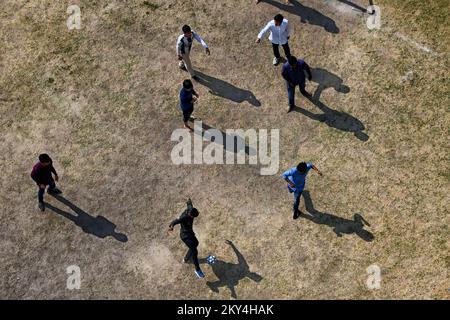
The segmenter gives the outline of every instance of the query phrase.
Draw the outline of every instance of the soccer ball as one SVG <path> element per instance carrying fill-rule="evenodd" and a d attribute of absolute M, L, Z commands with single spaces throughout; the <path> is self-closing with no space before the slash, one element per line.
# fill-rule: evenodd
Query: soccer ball
<path fill-rule="evenodd" d="M 215 256 L 213 255 L 209 255 L 206 259 L 207 263 L 210 265 L 214 264 L 216 261 L 217 260 Z"/>

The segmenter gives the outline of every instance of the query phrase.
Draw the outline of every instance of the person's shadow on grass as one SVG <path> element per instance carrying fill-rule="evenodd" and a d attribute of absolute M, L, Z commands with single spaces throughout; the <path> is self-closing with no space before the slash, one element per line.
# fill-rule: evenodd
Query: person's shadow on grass
<path fill-rule="evenodd" d="M 56 199 L 67 206 L 77 214 L 75 215 L 70 213 L 62 210 L 51 205 L 52 204 L 45 203 L 45 206 L 49 209 L 62 216 L 72 221 L 78 226 L 86 233 L 94 235 L 100 238 L 104 238 L 110 236 L 121 242 L 127 242 L 128 240 L 127 235 L 115 232 L 116 225 L 107 219 L 102 216 L 97 216 L 95 218 L 79 208 L 61 195 L 51 195 Z"/>
<path fill-rule="evenodd" d="M 318 68 L 311 68 L 312 78 L 311 82 L 316 82 L 318 85 L 313 95 L 305 97 L 309 100 L 323 112 L 323 114 L 316 114 L 297 106 L 292 111 L 300 113 L 316 121 L 323 122 L 329 126 L 342 131 L 351 132 L 355 135 L 355 137 L 362 141 L 366 141 L 370 138 L 365 132 L 364 134 L 365 127 L 363 123 L 358 119 L 350 114 L 332 109 L 319 100 L 323 91 L 329 88 L 333 88 L 337 92 L 346 94 L 350 92 L 350 88 L 344 84 L 342 79 L 338 76 L 324 69 Z"/>
<path fill-rule="evenodd" d="M 300 211 L 299 217 L 304 218 L 313 222 L 317 224 L 322 224 L 327 225 L 332 228 L 334 232 L 338 237 L 342 237 L 343 234 L 356 234 L 362 239 L 368 242 L 373 241 L 374 235 L 370 232 L 364 229 L 364 226 L 371 226 L 361 215 L 357 213 L 353 215 L 353 220 L 342 218 L 328 213 L 324 213 L 319 211 L 314 208 L 309 192 L 305 190 L 302 194 L 304 198 L 306 210 L 309 214 L 305 214 Z"/>
<path fill-rule="evenodd" d="M 257 155 L 257 150 L 246 143 L 245 139 L 239 135 L 235 135 L 229 134 L 218 129 L 212 127 L 202 122 L 202 126 L 199 131 L 195 125 L 194 127 L 194 134 L 202 135 L 204 139 L 215 143 L 223 146 L 223 151 L 231 152 L 235 153 L 239 153 L 243 151 L 246 155 L 251 156 Z M 216 138 L 221 138 L 217 140 Z"/>
<path fill-rule="evenodd" d="M 256 107 L 260 107 L 261 103 L 260 102 L 251 91 L 247 90 L 241 89 L 225 81 L 210 76 L 196 70 L 196 74 L 198 77 L 198 83 L 208 88 L 209 88 L 209 93 L 230 100 L 234 102 L 241 103 L 245 101 Z"/>
<path fill-rule="evenodd" d="M 313 8 L 302 5 L 301 3 L 295 0 L 289 0 L 290 4 L 286 4 L 282 3 L 272 0 L 261 0 L 261 1 L 269 4 L 279 9 L 300 17 L 300 21 L 303 23 L 308 23 L 312 25 L 316 25 L 321 27 L 328 32 L 336 34 L 340 32 L 334 20 L 326 16 Z"/>
<path fill-rule="evenodd" d="M 239 281 L 247 277 L 255 282 L 259 282 L 264 278 L 256 273 L 250 271 L 248 264 L 243 256 L 231 241 L 227 240 L 225 242 L 230 245 L 236 255 L 238 262 L 237 264 L 217 260 L 211 267 L 218 280 L 213 282 L 208 281 L 207 284 L 210 289 L 218 294 L 220 287 L 228 287 L 231 293 L 231 296 L 236 299 L 237 295 L 234 287 L 238 285 Z M 206 262 L 206 259 L 202 259 L 201 262 L 202 263 Z"/>

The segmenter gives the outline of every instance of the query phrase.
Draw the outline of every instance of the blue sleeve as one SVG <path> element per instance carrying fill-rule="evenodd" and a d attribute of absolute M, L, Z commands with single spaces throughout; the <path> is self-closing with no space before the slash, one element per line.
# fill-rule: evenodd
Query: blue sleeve
<path fill-rule="evenodd" d="M 290 169 L 286 171 L 282 174 L 282 177 L 286 179 L 287 178 L 291 177 L 293 174 L 293 169 Z"/>
<path fill-rule="evenodd" d="M 310 171 L 308 170 L 312 169 L 313 165 L 312 163 L 307 163 L 307 170 Z"/>
<path fill-rule="evenodd" d="M 288 76 L 287 66 L 285 65 L 283 65 L 282 70 L 282 76 L 285 80 L 289 82 L 290 80 Z"/>

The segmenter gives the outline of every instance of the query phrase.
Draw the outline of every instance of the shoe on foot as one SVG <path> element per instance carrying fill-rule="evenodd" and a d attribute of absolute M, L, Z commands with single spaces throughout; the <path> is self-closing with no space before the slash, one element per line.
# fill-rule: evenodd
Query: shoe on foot
<path fill-rule="evenodd" d="M 294 108 L 294 106 L 292 105 L 288 105 L 287 112 L 287 113 L 291 112 Z"/>
<path fill-rule="evenodd" d="M 196 274 L 198 278 L 204 278 L 205 276 L 203 272 L 201 271 L 203 270 L 195 270 L 195 274 Z"/>
<path fill-rule="evenodd" d="M 275 66 L 279 64 L 280 60 L 279 58 L 275 57 L 274 56 L 273 63 L 274 67 Z"/>
<path fill-rule="evenodd" d="M 300 211 L 298 210 L 294 212 L 293 217 L 294 220 L 299 218 L 300 214 Z"/>
<path fill-rule="evenodd" d="M 180 61 L 179 64 L 179 68 L 184 71 L 187 71 L 186 67 L 184 63 L 185 62 Z"/>
<path fill-rule="evenodd" d="M 190 120 L 194 121 L 195 119 L 196 121 L 197 117 L 191 115 L 190 118 Z"/>
<path fill-rule="evenodd" d="M 55 187 L 56 188 L 50 189 L 48 191 L 49 194 L 55 194 L 53 195 L 60 194 L 62 193 L 62 191 Z"/>
<path fill-rule="evenodd" d="M 38 206 L 39 208 L 42 212 L 45 211 L 45 204 L 42 202 L 40 202 Z"/>

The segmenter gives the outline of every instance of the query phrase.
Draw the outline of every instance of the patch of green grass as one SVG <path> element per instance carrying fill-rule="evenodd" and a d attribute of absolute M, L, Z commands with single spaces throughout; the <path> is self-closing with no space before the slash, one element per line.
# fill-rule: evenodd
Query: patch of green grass
<path fill-rule="evenodd" d="M 143 4 L 145 6 L 149 8 L 154 11 L 155 10 L 159 8 L 160 6 L 161 5 L 155 4 L 153 3 L 148 1 L 144 1 Z"/>

